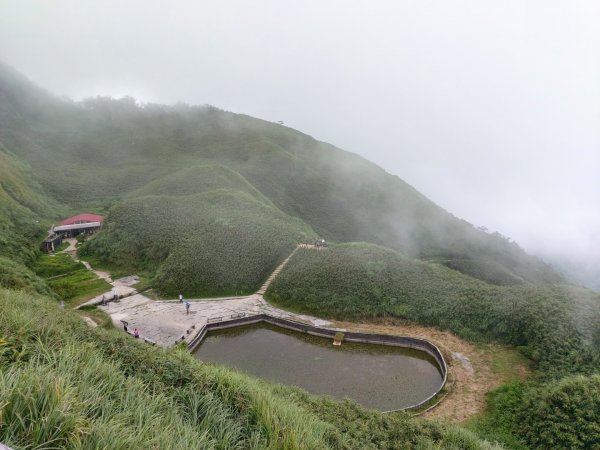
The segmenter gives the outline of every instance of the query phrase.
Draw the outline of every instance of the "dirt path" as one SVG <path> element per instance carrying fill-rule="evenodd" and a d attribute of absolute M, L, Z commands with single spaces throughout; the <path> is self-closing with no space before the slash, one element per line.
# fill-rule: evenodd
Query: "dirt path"
<path fill-rule="evenodd" d="M 138 292 L 132 286 L 136 284 L 138 280 L 137 276 L 131 276 L 116 280 L 112 279 L 109 273 L 94 269 L 89 263 L 78 258 L 76 246 L 78 240 L 71 238 L 63 240 L 70 245 L 63 251 L 71 256 L 74 260 L 82 263 L 86 268 L 97 276 L 97 277 L 102 279 L 112 286 L 111 290 L 97 296 L 77 306 L 77 308 L 87 305 L 95 305 L 102 302 L 102 298 L 109 299 L 116 295 L 122 297 L 136 294 Z"/>
<path fill-rule="evenodd" d="M 488 392 L 498 387 L 508 380 L 509 376 L 505 373 L 496 373 L 492 370 L 494 354 L 513 351 L 501 346 L 492 344 L 481 347 L 477 347 L 461 339 L 452 333 L 435 328 L 411 324 L 406 325 L 397 323 L 383 324 L 366 323 L 334 322 L 335 326 L 358 331 L 368 331 L 386 334 L 404 335 L 423 338 L 435 344 L 443 353 L 449 368 L 449 381 L 448 388 L 450 392 L 438 406 L 420 416 L 454 422 L 461 422 L 483 411 L 486 403 L 485 397 Z M 528 375 L 529 369 L 524 365 L 519 364 L 510 370 L 524 377 Z"/>

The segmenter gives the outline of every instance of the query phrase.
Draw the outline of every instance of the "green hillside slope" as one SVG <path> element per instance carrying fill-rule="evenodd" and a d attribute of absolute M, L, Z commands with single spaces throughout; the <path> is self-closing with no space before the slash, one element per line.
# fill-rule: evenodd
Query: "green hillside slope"
<path fill-rule="evenodd" d="M 82 255 L 93 255 L 108 263 L 145 270 L 156 275 L 155 286 L 165 295 L 175 295 L 181 292 L 188 296 L 209 296 L 254 293 L 273 269 L 302 241 L 313 235 L 313 231 L 299 220 L 289 217 L 276 208 L 260 201 L 246 192 L 218 189 L 200 194 L 185 196 L 151 196 L 129 199 L 111 210 L 106 225 L 98 235 L 88 241 L 80 251 Z"/>
<path fill-rule="evenodd" d="M 267 205 L 273 206 L 272 202 L 246 180 L 238 173 L 222 165 L 214 164 L 216 165 L 207 165 L 195 166 L 181 169 L 157 180 L 153 181 L 134 191 L 128 194 L 128 197 L 135 197 L 151 195 L 163 195 L 176 196 L 197 194 L 220 189 L 226 189 L 244 192 Z"/>
<path fill-rule="evenodd" d="M 355 320 L 393 318 L 438 326 L 452 331 L 474 342 L 500 341 L 515 346 L 536 363 L 536 376 L 528 382 L 504 387 L 493 394 L 486 415 L 475 420 L 470 426 L 491 440 L 503 440 L 510 448 L 516 445 L 525 448 L 592 448 L 599 432 L 597 379 L 600 372 L 600 294 L 586 289 L 567 285 L 541 286 L 528 285 L 510 286 L 495 286 L 463 275 L 438 264 L 426 263 L 409 258 L 392 250 L 370 244 L 358 243 L 339 245 L 325 250 L 303 249 L 298 251 L 271 285 L 265 296 L 269 301 L 286 308 L 327 317 Z M 575 378 L 570 374 L 587 374 Z"/>
<path fill-rule="evenodd" d="M 56 202 L 45 197 L 26 165 L 19 161 L 0 144 L 0 286 L 49 294 L 51 292 L 42 280 L 31 271 L 30 267 L 39 253 L 37 248 L 39 241 L 46 236 L 45 232 L 50 224 L 49 218 L 60 212 Z"/>
<path fill-rule="evenodd" d="M 393 317 L 442 327 L 474 341 L 495 340 L 519 347 L 545 371 L 559 372 L 594 367 L 600 346 L 594 343 L 594 330 L 600 329 L 600 294 L 566 285 L 549 287 L 533 286 L 518 286 L 502 287 L 488 284 L 466 276 L 440 265 L 420 262 L 388 249 L 370 244 L 359 243 L 340 245 L 321 251 L 309 249 L 300 249 L 272 284 L 266 294 L 268 300 L 284 307 L 319 315 L 347 319 Z"/>
<path fill-rule="evenodd" d="M 165 351 L 135 340 L 115 330 L 91 329 L 73 312 L 61 310 L 50 300 L 0 289 L 0 399 L 0 441 L 15 448 L 119 448 L 276 449 L 352 449 L 435 448 L 488 449 L 492 447 L 465 430 L 411 419 L 407 414 L 388 415 L 363 409 L 354 403 L 342 403 L 311 396 L 297 389 L 271 385 L 232 371 L 200 362 L 184 350 Z M 341 426 L 351 429 L 350 433 L 341 433 Z"/>
<path fill-rule="evenodd" d="M 256 190 L 288 215 L 299 217 L 323 237 L 337 241 L 365 241 L 380 244 L 420 258 L 438 259 L 465 273 L 500 284 L 558 282 L 561 278 L 542 262 L 526 254 L 516 245 L 499 236 L 486 233 L 444 211 L 401 180 L 362 158 L 280 125 L 207 107 L 139 105 L 129 98 L 114 100 L 101 98 L 75 103 L 57 100 L 8 68 L 0 66 L 0 139 L 29 163 L 49 194 L 78 207 L 111 203 L 129 192 L 135 195 L 164 192 L 195 193 L 205 190 L 201 173 L 189 168 L 211 165 L 233 170 L 250 184 L 243 187 L 243 191 Z M 211 188 L 240 188 L 241 179 L 213 174 Z M 188 176 L 191 181 L 187 188 L 178 185 L 181 176 Z"/>

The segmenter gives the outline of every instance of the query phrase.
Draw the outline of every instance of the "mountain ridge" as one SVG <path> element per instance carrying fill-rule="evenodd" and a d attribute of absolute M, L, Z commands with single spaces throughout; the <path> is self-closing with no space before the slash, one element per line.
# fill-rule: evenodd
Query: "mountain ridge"
<path fill-rule="evenodd" d="M 364 241 L 386 246 L 418 258 L 449 260 L 455 270 L 493 283 L 497 280 L 533 283 L 562 282 L 562 278 L 546 264 L 497 235 L 489 235 L 449 213 L 402 180 L 362 157 L 322 142 L 295 130 L 245 115 L 229 113 L 210 106 L 189 106 L 139 105 L 131 98 L 118 99 L 97 98 L 76 102 L 60 100 L 38 88 L 15 71 L 0 67 L 0 135 L 6 146 L 31 165 L 40 182 L 51 196 L 75 207 L 112 203 L 125 194 L 132 196 L 157 179 L 168 177 L 189 166 L 217 165 L 233 170 L 284 213 L 300 218 L 322 236 L 330 240 L 342 242 Z M 477 262 L 493 261 L 484 277 L 471 267 Z"/>

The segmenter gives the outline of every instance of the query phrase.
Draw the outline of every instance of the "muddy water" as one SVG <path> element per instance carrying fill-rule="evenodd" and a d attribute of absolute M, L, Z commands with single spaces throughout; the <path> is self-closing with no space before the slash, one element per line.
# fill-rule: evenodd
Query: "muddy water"
<path fill-rule="evenodd" d="M 331 340 L 292 331 L 263 323 L 252 325 L 211 332 L 193 354 L 200 360 L 222 364 L 270 381 L 301 387 L 314 394 L 332 396 L 338 399 L 348 397 L 367 407 L 385 411 L 402 408 L 418 403 L 440 388 L 443 378 L 435 361 L 428 353 L 400 347 L 344 342 L 341 347 L 334 347 Z"/>

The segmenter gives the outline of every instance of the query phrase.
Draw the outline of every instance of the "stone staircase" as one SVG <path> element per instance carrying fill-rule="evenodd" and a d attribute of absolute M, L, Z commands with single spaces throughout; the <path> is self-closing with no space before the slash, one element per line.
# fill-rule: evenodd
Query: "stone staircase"
<path fill-rule="evenodd" d="M 265 282 L 256 293 L 257 294 L 262 296 L 267 290 L 274 279 L 276 278 L 298 249 L 300 247 L 296 247 L 292 253 L 275 269 Z"/>

